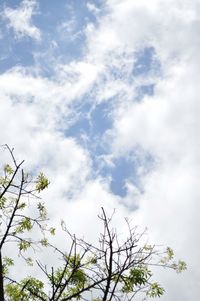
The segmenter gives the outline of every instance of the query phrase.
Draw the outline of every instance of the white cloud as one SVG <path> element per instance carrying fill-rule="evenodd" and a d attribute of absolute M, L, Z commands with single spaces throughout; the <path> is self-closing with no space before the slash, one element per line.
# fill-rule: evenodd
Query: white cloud
<path fill-rule="evenodd" d="M 115 107 L 111 113 L 115 124 L 107 136 L 108 145 L 112 144 L 113 156 L 125 155 L 133 151 L 136 146 L 153 155 L 155 162 L 154 169 L 142 178 L 144 193 L 140 195 L 128 181 L 129 193 L 124 201 L 130 204 L 130 199 L 136 197 L 139 205 L 137 213 L 133 213 L 134 219 L 143 225 L 148 225 L 151 237 L 156 241 L 171 244 L 175 249 L 179 257 L 185 258 L 189 266 L 188 271 L 179 279 L 170 274 L 170 279 L 166 279 L 162 273 L 158 274 L 165 283 L 168 291 L 165 298 L 188 300 L 196 300 L 199 293 L 197 279 L 199 275 L 198 268 L 198 255 L 195 251 L 200 243 L 196 235 L 196 230 L 199 226 L 198 217 L 199 207 L 198 203 L 199 195 L 199 190 L 195 179 L 199 177 L 197 170 L 199 166 L 199 146 L 197 142 L 199 123 L 199 103 L 198 99 L 199 67 L 199 17 L 197 13 L 200 5 L 198 1 L 170 1 L 166 2 L 160 0 L 148 2 L 118 1 L 107 1 L 107 15 L 98 19 L 98 26 L 90 25 L 86 28 L 87 42 L 87 53 L 85 59 L 81 62 L 74 61 L 71 65 L 61 67 L 63 81 L 68 74 L 75 74 L 75 79 L 71 83 L 82 95 L 96 83 L 98 88 L 96 97 L 96 101 L 104 101 L 109 98 L 115 96 Z M 149 46 L 153 47 L 161 65 L 162 79 L 158 75 L 152 76 L 148 79 L 142 77 L 130 81 L 133 63 L 136 59 L 136 51 Z M 156 85 L 154 95 L 146 97 L 140 103 L 134 103 L 133 100 L 137 86 L 148 80 Z M 126 71 L 122 77 L 115 79 L 112 74 L 113 67 Z M 83 80 L 76 84 L 76 71 Z M 84 201 L 76 204 L 83 207 L 86 201 L 83 196 Z M 186 288 L 186 282 L 190 288 L 190 293 Z"/>
<path fill-rule="evenodd" d="M 0 75 L 0 94 L 2 98 L 2 102 L 8 103 L 13 104 L 24 104 L 25 107 L 33 112 L 38 119 L 38 125 L 42 127 L 53 128 L 64 126 L 65 130 L 70 124 L 70 119 L 65 119 L 70 115 L 76 114 L 76 113 L 71 106 L 75 101 L 79 101 L 80 97 L 87 93 L 98 76 L 96 68 L 92 64 L 85 62 L 77 62 L 76 65 L 73 61 L 70 65 L 57 65 L 55 78 L 51 79 L 46 78 L 39 75 L 34 75 L 35 71 L 29 70 L 25 68 L 18 67 L 11 69 Z"/>
<path fill-rule="evenodd" d="M 198 186 L 200 158 L 200 146 L 198 142 L 199 116 L 200 111 L 198 90 L 200 81 L 199 70 L 200 65 L 199 44 L 199 16 L 200 4 L 198 0 L 169 1 L 159 0 L 146 1 L 118 0 L 108 0 L 107 5 L 107 15 L 98 18 L 98 25 L 89 24 L 85 31 L 87 38 L 86 54 L 82 61 L 74 61 L 69 64 L 55 65 L 56 75 L 52 80 L 26 73 L 23 69 L 13 69 L 0 76 L 1 99 L 0 120 L 1 127 L 0 140 L 16 146 L 16 151 L 25 156 L 32 166 L 42 164 L 53 183 L 46 195 L 45 199 L 56 199 L 58 203 L 49 203 L 52 213 L 59 207 L 55 219 L 65 212 L 71 226 L 77 232 L 85 226 L 88 234 L 95 237 L 90 225 L 95 223 L 96 214 L 102 204 L 108 208 L 117 207 L 125 215 L 129 213 L 119 204 L 135 202 L 140 205 L 137 212 L 130 213 L 136 223 L 148 226 L 151 238 L 154 242 L 172 245 L 180 258 L 185 259 L 188 263 L 188 271 L 180 278 L 167 273 L 168 280 L 162 272 L 157 276 L 166 283 L 167 293 L 163 300 L 197 301 L 200 293 L 198 283 L 199 274 L 198 251 L 200 244 L 198 233 L 199 223 L 199 190 Z M 108 159 L 116 157 L 129 154 L 137 147 L 151 154 L 155 161 L 153 170 L 149 173 L 141 176 L 144 191 L 141 195 L 128 181 L 127 186 L 129 192 L 125 199 L 117 198 L 111 193 L 108 182 L 93 178 L 90 154 L 74 140 L 65 137 L 56 130 L 64 124 L 59 120 L 64 116 L 65 128 L 69 122 L 67 118 L 71 113 L 69 105 L 78 100 L 85 94 L 93 91 L 94 102 L 105 101 L 114 96 L 113 106 L 110 114 L 114 120 L 113 127 L 105 137 L 108 146 L 113 152 Z M 137 51 L 149 46 L 153 47 L 160 63 L 162 76 L 156 75 L 134 78 L 132 73 Z M 147 96 L 140 102 L 134 102 L 136 88 L 144 82 L 156 84 L 153 96 Z M 29 29 L 33 27 L 30 22 L 34 4 L 29 6 L 26 0 L 18 10 L 23 12 L 28 7 L 29 14 L 22 13 L 29 27 L 24 32 L 19 25 L 11 25 L 19 33 L 34 36 Z M 65 201 L 69 192 L 73 192 L 73 202 Z M 10 22 L 15 11 L 7 9 Z M 114 68 L 121 74 L 115 77 L 112 72 Z M 94 84 L 96 90 L 92 91 Z"/>
<path fill-rule="evenodd" d="M 74 198 L 83 188 L 91 172 L 91 162 L 88 154 L 74 139 L 65 137 L 54 129 L 54 127 L 48 127 L 49 116 L 47 114 L 46 119 L 42 120 L 41 119 L 38 108 L 25 103 L 20 103 L 12 104 L 6 97 L 1 101 L 0 114 L 0 125 L 2 129 L 0 136 L 1 145 L 7 143 L 10 147 L 14 147 L 17 160 L 25 159 L 25 168 L 31 171 L 37 171 L 41 170 L 46 173 L 51 183 L 48 193 L 48 199 L 51 199 L 51 202 L 46 201 L 54 214 L 56 209 L 60 200 L 65 199 L 65 203 L 70 198 Z M 62 210 L 58 209 L 58 216 L 62 216 Z"/>
<path fill-rule="evenodd" d="M 146 96 L 139 104 L 129 99 L 130 94 L 122 96 L 113 112 L 114 126 L 108 133 L 108 146 L 112 140 L 112 151 L 116 156 L 129 154 L 138 146 L 154 156 L 155 162 L 154 169 L 142 178 L 144 193 L 135 196 L 139 204 L 138 214 L 132 213 L 135 220 L 144 225 L 148 225 L 150 234 L 154 241 L 171 244 L 177 252 L 179 257 L 184 257 L 188 264 L 188 271 L 182 276 L 180 280 L 170 274 L 170 280 L 160 273 L 158 277 L 165 282 L 167 293 L 163 300 L 171 299 L 192 300 L 197 300 L 199 293 L 198 283 L 199 271 L 197 250 L 200 244 L 197 233 L 199 226 L 199 190 L 197 180 L 199 176 L 200 154 L 200 147 L 198 142 L 199 116 L 200 111 L 198 90 L 199 86 L 199 41 L 198 34 L 200 21 L 196 11 L 199 6 L 199 1 L 172 1 L 153 1 L 149 2 L 117 1 L 107 1 L 110 12 L 104 19 L 98 29 L 92 29 L 88 35 L 90 43 L 90 50 L 95 59 L 105 63 L 112 62 L 113 51 L 119 48 L 133 51 L 148 46 L 153 46 L 162 68 L 162 78 L 153 78 L 156 85 L 154 96 Z M 133 92 L 137 82 L 131 82 Z M 184 289 L 188 285 L 189 289 Z"/>
<path fill-rule="evenodd" d="M 86 4 L 89 11 L 93 13 L 95 13 L 93 14 L 97 16 L 100 11 L 100 7 L 99 9 L 96 5 L 95 7 L 95 4 L 91 2 L 87 2 L 87 4 Z"/>
<path fill-rule="evenodd" d="M 16 35 L 16 37 L 20 38 L 26 36 L 28 36 L 36 40 L 40 40 L 41 38 L 41 33 L 39 29 L 32 23 L 32 16 L 35 14 L 37 6 L 37 2 L 34 0 L 23 0 L 18 8 L 14 9 L 7 7 L 4 9 L 3 14 L 4 18 L 8 20 L 8 24 L 14 31 Z"/>

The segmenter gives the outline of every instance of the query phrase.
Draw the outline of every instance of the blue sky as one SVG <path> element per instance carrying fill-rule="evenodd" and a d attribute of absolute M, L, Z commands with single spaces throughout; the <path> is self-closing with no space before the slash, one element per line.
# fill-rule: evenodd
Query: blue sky
<path fill-rule="evenodd" d="M 39 73 L 46 78 L 52 79 L 55 75 L 55 61 L 65 64 L 81 59 L 86 54 L 86 38 L 85 29 L 88 24 L 92 24 L 98 27 L 98 21 L 93 11 L 91 11 L 88 1 L 41 1 L 34 6 L 35 10 L 31 20 L 35 27 L 40 28 L 43 39 L 39 40 L 21 34 L 9 25 L 9 20 L 4 17 L 1 21 L 3 32 L 3 37 L 1 41 L 2 46 L 0 52 L 1 61 L 0 68 L 1 73 L 18 66 L 28 68 L 33 68 L 38 65 L 40 66 Z M 111 168 L 105 164 L 99 168 L 99 157 L 110 154 L 109 146 L 103 142 L 105 133 L 112 128 L 113 118 L 111 112 L 116 100 L 115 97 L 105 99 L 100 103 L 94 103 L 95 93 L 95 87 L 93 94 L 83 95 L 72 104 L 76 116 L 71 122 L 72 124 L 64 131 L 64 135 L 72 137 L 82 144 L 81 136 L 87 136 L 88 141 L 87 146 L 96 173 L 104 177 L 111 177 L 110 183 L 110 187 L 113 193 L 122 196 L 126 196 L 126 191 L 125 184 L 127 180 L 133 181 L 134 185 L 139 185 L 139 177 L 137 174 L 137 170 L 141 163 L 139 159 L 131 159 L 125 156 L 121 156 L 113 161 L 114 166 Z M 135 53 L 132 63 L 132 70 L 127 74 L 117 67 L 110 70 L 111 76 L 116 80 L 125 78 L 126 81 L 133 81 L 142 76 L 148 76 L 151 72 L 158 73 L 160 68 L 158 59 L 156 59 L 153 47 L 146 47 Z M 154 84 L 147 84 L 145 85 L 138 85 L 136 96 L 132 98 L 132 101 L 141 101 L 145 95 L 153 95 Z M 23 2 L 21 1 L 9 1 L 0 5 L 4 10 L 6 6 L 10 10 L 18 9 Z M 106 13 L 106 9 L 102 6 L 103 1 L 95 1 L 91 4 L 101 12 L 98 16 Z"/>
<path fill-rule="evenodd" d="M 199 225 L 199 218 L 197 214 L 199 206 L 199 190 L 197 180 L 199 173 L 199 146 L 197 142 L 199 123 L 199 27 L 200 21 L 198 12 L 200 8 L 199 0 L 184 1 L 160 0 L 141 1 L 123 0 L 62 0 L 56 1 L 38 0 L 0 1 L 0 123 L 1 129 L 0 136 L 1 144 L 7 143 L 14 147 L 19 156 L 26 160 L 27 168 L 44 171 L 50 179 L 51 185 L 44 198 L 48 204 L 50 213 L 56 221 L 66 211 L 69 217 L 76 215 L 77 224 L 72 218 L 70 226 L 79 232 L 83 229 L 92 237 L 96 235 L 90 225 L 94 223 L 100 207 L 104 206 L 108 211 L 114 208 L 123 216 L 127 216 L 142 226 L 148 226 L 153 239 L 173 246 L 179 257 L 187 260 L 190 268 L 181 281 L 161 275 L 169 293 L 164 300 L 196 301 L 200 294 L 197 282 L 199 271 L 196 264 L 198 256 L 193 245 L 200 245 L 195 233 Z M 57 204 L 51 201 L 56 198 Z"/>

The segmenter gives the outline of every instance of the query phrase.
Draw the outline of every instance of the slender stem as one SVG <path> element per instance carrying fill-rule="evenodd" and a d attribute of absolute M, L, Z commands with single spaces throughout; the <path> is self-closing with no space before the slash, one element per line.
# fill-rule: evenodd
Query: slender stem
<path fill-rule="evenodd" d="M 5 233 L 0 244 L 0 250 L 1 250 L 4 243 L 9 233 L 9 231 L 11 227 L 13 220 L 15 216 L 21 196 L 22 191 L 24 182 L 24 173 L 22 169 L 21 183 L 20 184 L 18 197 L 16 201 L 15 206 L 13 210 L 12 214 Z"/>
<path fill-rule="evenodd" d="M 7 191 L 11 185 L 19 169 L 22 164 L 23 164 L 24 160 L 18 165 L 17 166 L 10 180 L 0 195 L 0 200 L 2 198 Z"/>
<path fill-rule="evenodd" d="M 4 292 L 3 277 L 3 266 L 2 259 L 1 250 L 0 253 L 0 300 L 3 301 L 4 301 Z"/>

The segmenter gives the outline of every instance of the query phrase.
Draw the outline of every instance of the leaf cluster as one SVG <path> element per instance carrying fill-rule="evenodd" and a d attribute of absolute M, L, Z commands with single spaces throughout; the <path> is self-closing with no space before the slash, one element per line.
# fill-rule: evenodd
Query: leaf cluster
<path fill-rule="evenodd" d="M 132 300 L 137 293 L 142 293 L 151 298 L 160 297 L 164 294 L 164 289 L 159 283 L 154 281 L 151 267 L 170 268 L 179 273 L 186 269 L 185 261 L 174 261 L 174 251 L 168 247 L 164 253 L 153 246 L 146 244 L 141 244 L 141 239 L 145 233 L 137 233 L 137 227 L 132 227 L 126 219 L 127 229 L 127 235 L 120 239 L 116 229 L 112 227 L 112 216 L 108 218 L 103 207 L 99 218 L 103 224 L 103 229 L 99 236 L 99 244 L 94 245 L 71 234 L 62 220 L 61 225 L 64 243 L 67 247 L 63 250 L 51 242 L 51 237 L 56 234 L 56 228 L 48 226 L 48 215 L 46 207 L 40 198 L 40 193 L 49 186 L 49 181 L 42 172 L 35 176 L 25 172 L 23 168 L 23 161 L 17 163 L 12 150 L 6 145 L 7 151 L 11 154 L 12 164 L 5 164 L 0 179 L 0 209 L 1 221 L 0 244 L 0 301 L 26 301 L 30 300 L 41 301 L 92 300 L 94 301 Z M 18 254 L 25 260 L 26 264 L 39 271 L 40 279 L 29 276 L 18 281 L 11 277 L 10 270 L 15 263 L 13 259 L 4 255 L 8 243 L 13 243 Z M 38 247 L 53 257 L 51 265 L 33 259 L 30 255 L 30 249 L 37 255 Z M 37 240 L 34 235 L 35 229 L 41 234 Z"/>

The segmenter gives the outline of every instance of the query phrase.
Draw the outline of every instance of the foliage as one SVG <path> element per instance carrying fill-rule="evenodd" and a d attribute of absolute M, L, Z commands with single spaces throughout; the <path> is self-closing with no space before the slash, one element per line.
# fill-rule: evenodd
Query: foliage
<path fill-rule="evenodd" d="M 132 228 L 126 219 L 128 234 L 122 241 L 117 232 L 111 225 L 112 217 L 108 217 L 103 209 L 99 217 L 103 225 L 103 230 L 99 237 L 99 245 L 93 245 L 71 234 L 62 220 L 61 227 L 64 233 L 63 239 L 67 240 L 67 249 L 62 250 L 50 242 L 50 237 L 56 235 L 55 228 L 47 226 L 48 215 L 45 205 L 41 200 L 39 194 L 48 187 L 49 181 L 41 171 L 38 176 L 34 177 L 24 172 L 22 167 L 23 161 L 17 163 L 12 150 L 6 144 L 5 148 L 10 154 L 13 163 L 4 165 L 0 179 L 0 213 L 1 217 L 0 248 L 0 301 L 25 301 L 32 300 L 53 301 L 82 300 L 89 299 L 94 301 L 119 300 L 131 300 L 138 292 L 143 293 L 150 298 L 159 297 L 164 294 L 164 290 L 158 283 L 153 280 L 153 274 L 150 267 L 154 266 L 169 268 L 179 272 L 186 270 L 186 264 L 182 261 L 175 262 L 173 250 L 168 247 L 164 252 L 153 246 L 141 243 L 142 234 L 137 234 L 136 227 Z M 14 279 L 10 271 L 15 264 L 14 259 L 4 255 L 8 243 L 14 244 L 16 252 L 25 262 L 29 266 L 40 271 L 40 280 L 30 276 Z M 32 250 L 36 255 L 39 247 L 40 255 L 42 250 L 49 253 L 52 258 L 50 266 L 43 262 L 30 256 Z M 41 235 L 37 240 L 34 231 Z"/>

